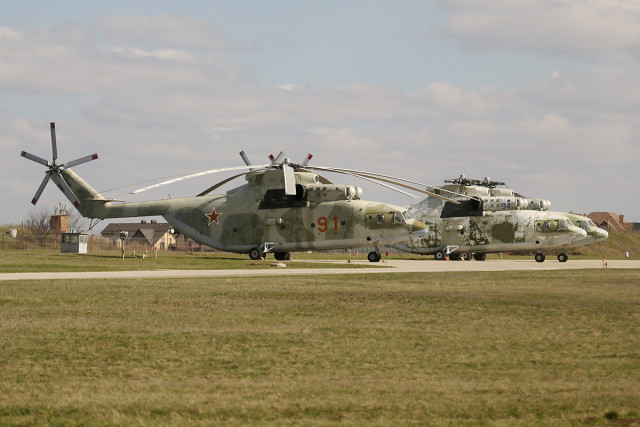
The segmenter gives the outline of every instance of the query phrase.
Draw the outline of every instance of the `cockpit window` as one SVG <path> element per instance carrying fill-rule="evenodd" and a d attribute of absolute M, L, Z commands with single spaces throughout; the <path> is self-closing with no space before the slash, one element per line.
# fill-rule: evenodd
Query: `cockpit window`
<path fill-rule="evenodd" d="M 405 220 L 408 220 L 413 218 L 411 214 L 410 215 L 409 211 L 403 211 L 402 214 Z"/>
<path fill-rule="evenodd" d="M 589 219 L 582 221 L 578 221 L 580 228 L 584 229 L 586 231 L 592 230 L 592 229 L 596 228 L 595 224 Z"/>
<path fill-rule="evenodd" d="M 566 219 L 562 219 L 558 220 L 558 230 L 564 230 L 569 229 L 570 224 L 568 220 Z"/>
<path fill-rule="evenodd" d="M 396 211 L 393 215 L 393 222 L 396 223 L 401 223 L 405 222 L 402 212 Z"/>

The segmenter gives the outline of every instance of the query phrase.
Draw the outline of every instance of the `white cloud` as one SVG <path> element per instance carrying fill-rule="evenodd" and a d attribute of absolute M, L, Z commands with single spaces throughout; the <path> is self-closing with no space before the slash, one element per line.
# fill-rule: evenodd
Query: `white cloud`
<path fill-rule="evenodd" d="M 16 41 L 20 39 L 20 33 L 11 29 L 11 28 L 4 27 L 0 27 L 0 40 L 12 41 Z"/>
<path fill-rule="evenodd" d="M 107 46 L 103 48 L 106 51 L 130 58 L 153 58 L 169 60 L 189 62 L 194 60 L 194 58 L 189 52 L 181 50 L 171 49 L 159 49 L 148 51 L 141 49 L 128 46 Z"/>
<path fill-rule="evenodd" d="M 137 45 L 138 44 L 156 44 L 169 47 L 180 47 L 210 50 L 228 50 L 232 45 L 218 26 L 204 20 L 193 17 L 177 17 L 166 14 L 160 14 L 156 16 L 112 16 L 104 18 L 94 23 L 91 28 L 107 42 Z"/>
<path fill-rule="evenodd" d="M 637 60 L 640 52 L 640 3 L 626 0 L 523 0 L 519 1 L 503 0 L 444 0 L 439 3 L 443 10 L 449 14 L 438 32 L 442 35 L 455 38 L 465 47 L 471 49 L 513 49 L 558 55 L 584 60 L 610 59 L 624 61 L 632 58 Z"/>
<path fill-rule="evenodd" d="M 197 43 L 188 41 L 209 32 L 217 34 L 214 28 L 195 25 L 191 32 L 188 28 L 189 20 L 174 18 L 178 22 L 172 28 L 170 16 L 163 16 L 156 34 L 149 34 L 149 40 L 154 39 L 156 47 L 144 46 L 142 38 L 135 44 L 135 37 L 126 37 L 132 44 L 108 44 L 97 35 L 95 27 L 84 27 L 71 22 L 56 25 L 22 30 L 19 37 L 11 35 L 18 33 L 8 28 L 0 33 L 10 35 L 11 40 L 0 43 L 0 90 L 23 90 L 39 92 L 51 92 L 98 93 L 102 91 L 127 90 L 161 84 L 165 88 L 180 88 L 184 85 L 227 85 L 238 78 L 239 72 L 236 64 L 226 52 L 219 50 L 195 53 L 185 48 L 177 48 L 181 43 L 172 43 L 169 47 L 162 44 L 167 36 L 163 31 L 166 26 L 182 32 L 185 45 L 192 45 Z M 219 49 L 227 45 L 219 33 L 213 41 L 198 43 L 199 48 Z M 108 19 L 110 29 L 118 23 L 124 26 L 131 23 L 129 18 L 112 17 Z M 156 23 L 154 19 L 149 18 L 149 22 Z"/>
<path fill-rule="evenodd" d="M 480 178 L 486 175 L 505 180 L 526 194 L 553 199 L 555 207 L 588 211 L 583 191 L 601 180 L 621 181 L 623 175 L 633 175 L 640 153 L 635 137 L 640 129 L 638 89 L 640 85 L 640 67 L 632 62 L 606 64 L 578 74 L 552 66 L 548 80 L 507 90 L 494 87 L 464 88 L 450 81 L 427 82 L 422 89 L 404 93 L 393 87 L 362 83 L 339 87 L 319 88 L 311 84 L 268 87 L 243 82 L 233 46 L 216 26 L 194 18 L 185 19 L 164 16 L 144 18 L 111 17 L 92 25 L 83 26 L 67 22 L 53 27 L 0 29 L 0 92 L 11 94 L 0 99 L 0 156 L 16 160 L 5 165 L 6 205 L 24 210 L 43 174 L 38 166 L 17 158 L 21 148 L 47 158 L 50 151 L 48 122 L 56 119 L 62 160 L 69 160 L 98 150 L 102 163 L 88 165 L 79 170 L 98 190 L 157 176 L 241 164 L 237 153 L 243 148 L 256 164 L 282 149 L 296 161 L 311 151 L 316 164 L 374 170 L 398 176 L 410 176 L 434 185 L 461 173 Z M 453 18 L 472 8 L 486 13 L 489 24 L 472 15 L 467 35 L 461 28 L 452 34 L 461 38 L 477 36 L 478 45 L 498 48 L 515 28 L 500 26 L 510 12 L 515 20 L 524 18 L 518 8 L 501 2 L 448 2 Z M 172 195 L 191 195 L 211 184 L 207 180 L 169 190 Z M 547 42 L 531 34 L 529 45 L 515 37 L 512 47 L 542 50 Z M 388 192 L 370 189 L 366 197 L 408 204 L 407 198 L 394 199 Z M 28 113 L 19 112 L 12 103 L 25 99 L 29 93 Z M 57 100 L 75 99 L 74 108 L 61 108 Z M 540 2 L 526 2 L 525 9 L 541 12 Z M 61 198 L 54 188 L 44 192 L 53 201 Z M 16 182 L 30 182 L 27 193 Z M 558 28 L 551 26 L 549 38 L 556 37 Z M 126 192 L 109 196 L 130 199 Z M 349 176 L 340 181 L 361 184 Z M 562 10 L 570 6 L 560 1 L 556 6 Z M 614 208 L 595 204 L 593 210 Z M 624 43 L 614 48 L 622 53 Z"/>

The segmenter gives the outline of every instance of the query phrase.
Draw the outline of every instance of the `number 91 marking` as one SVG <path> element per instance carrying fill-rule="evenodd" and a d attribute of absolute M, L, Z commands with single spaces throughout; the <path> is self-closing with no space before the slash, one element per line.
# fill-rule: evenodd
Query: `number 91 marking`
<path fill-rule="evenodd" d="M 335 216 L 329 220 L 328 218 L 323 216 L 324 217 L 319 217 L 317 221 L 318 227 L 318 231 L 321 232 L 325 232 L 329 230 L 329 227 L 331 223 L 333 226 L 333 231 L 337 232 L 338 230 L 338 218 L 339 217 Z"/>

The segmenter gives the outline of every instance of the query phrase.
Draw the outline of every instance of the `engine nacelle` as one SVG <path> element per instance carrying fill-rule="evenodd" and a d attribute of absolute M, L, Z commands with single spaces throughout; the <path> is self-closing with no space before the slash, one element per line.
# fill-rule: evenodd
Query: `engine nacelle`
<path fill-rule="evenodd" d="M 527 209 L 529 202 L 526 198 L 511 196 L 512 197 L 502 196 L 500 197 L 493 197 L 483 198 L 483 211 L 497 211 L 516 210 Z"/>
<path fill-rule="evenodd" d="M 530 210 L 534 210 L 545 211 L 549 210 L 551 206 L 551 202 L 549 200 L 537 199 L 531 199 L 526 209 Z"/>
<path fill-rule="evenodd" d="M 350 185 L 330 184 L 320 184 L 316 185 L 309 185 L 305 187 L 307 192 L 307 200 L 310 202 L 332 201 L 345 200 L 356 200 L 361 198 L 362 194 L 362 189 L 359 187 L 355 187 Z"/>

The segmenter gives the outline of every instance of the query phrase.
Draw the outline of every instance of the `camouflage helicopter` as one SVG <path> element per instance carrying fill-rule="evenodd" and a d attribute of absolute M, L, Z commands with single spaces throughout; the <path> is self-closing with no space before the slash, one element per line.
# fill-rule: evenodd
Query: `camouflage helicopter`
<path fill-rule="evenodd" d="M 362 189 L 351 185 L 335 184 L 312 170 L 342 173 L 362 178 L 403 193 L 410 194 L 385 183 L 391 183 L 458 204 L 458 201 L 399 182 L 403 180 L 375 173 L 309 165 L 311 154 L 301 164 L 294 164 L 281 153 L 266 164 L 252 165 L 244 152 L 240 153 L 245 166 L 210 170 L 180 177 L 134 191 L 136 193 L 174 182 L 216 172 L 245 170 L 210 187 L 194 197 L 138 202 L 129 202 L 105 198 L 75 173 L 71 168 L 98 158 L 97 153 L 58 165 L 55 123 L 50 123 L 53 157 L 52 162 L 24 151 L 20 155 L 47 167 L 44 178 L 32 201 L 35 206 L 50 178 L 83 216 L 95 220 L 144 216 L 162 216 L 179 232 L 197 242 L 220 250 L 248 254 L 254 261 L 272 252 L 277 260 L 289 259 L 290 252 L 316 249 L 347 249 L 361 247 L 375 247 L 368 255 L 368 261 L 377 262 L 381 257 L 378 247 L 418 237 L 426 231 L 426 225 L 412 217 L 405 208 L 385 203 L 362 200 Z M 213 190 L 242 175 L 247 183 L 224 194 L 210 195 Z"/>
<path fill-rule="evenodd" d="M 446 185 L 432 190 L 436 193 L 448 194 L 462 202 L 458 206 L 437 198 L 429 197 L 411 208 L 410 212 L 429 227 L 428 232 L 421 237 L 393 245 L 396 249 L 419 254 L 433 254 L 436 259 L 444 259 L 447 255 L 452 259 L 458 259 L 465 254 L 472 254 L 476 260 L 485 260 L 487 253 L 535 251 L 535 261 L 542 262 L 546 259 L 544 251 L 563 250 L 558 256 L 559 262 L 566 262 L 568 258 L 565 248 L 591 244 L 607 238 L 608 233 L 594 225 L 588 218 L 573 214 L 549 211 L 551 203 L 547 200 L 526 198 L 507 188 L 497 188 L 505 183 L 488 179 L 480 180 L 469 179 L 462 175 L 458 178 L 445 180 Z"/>

